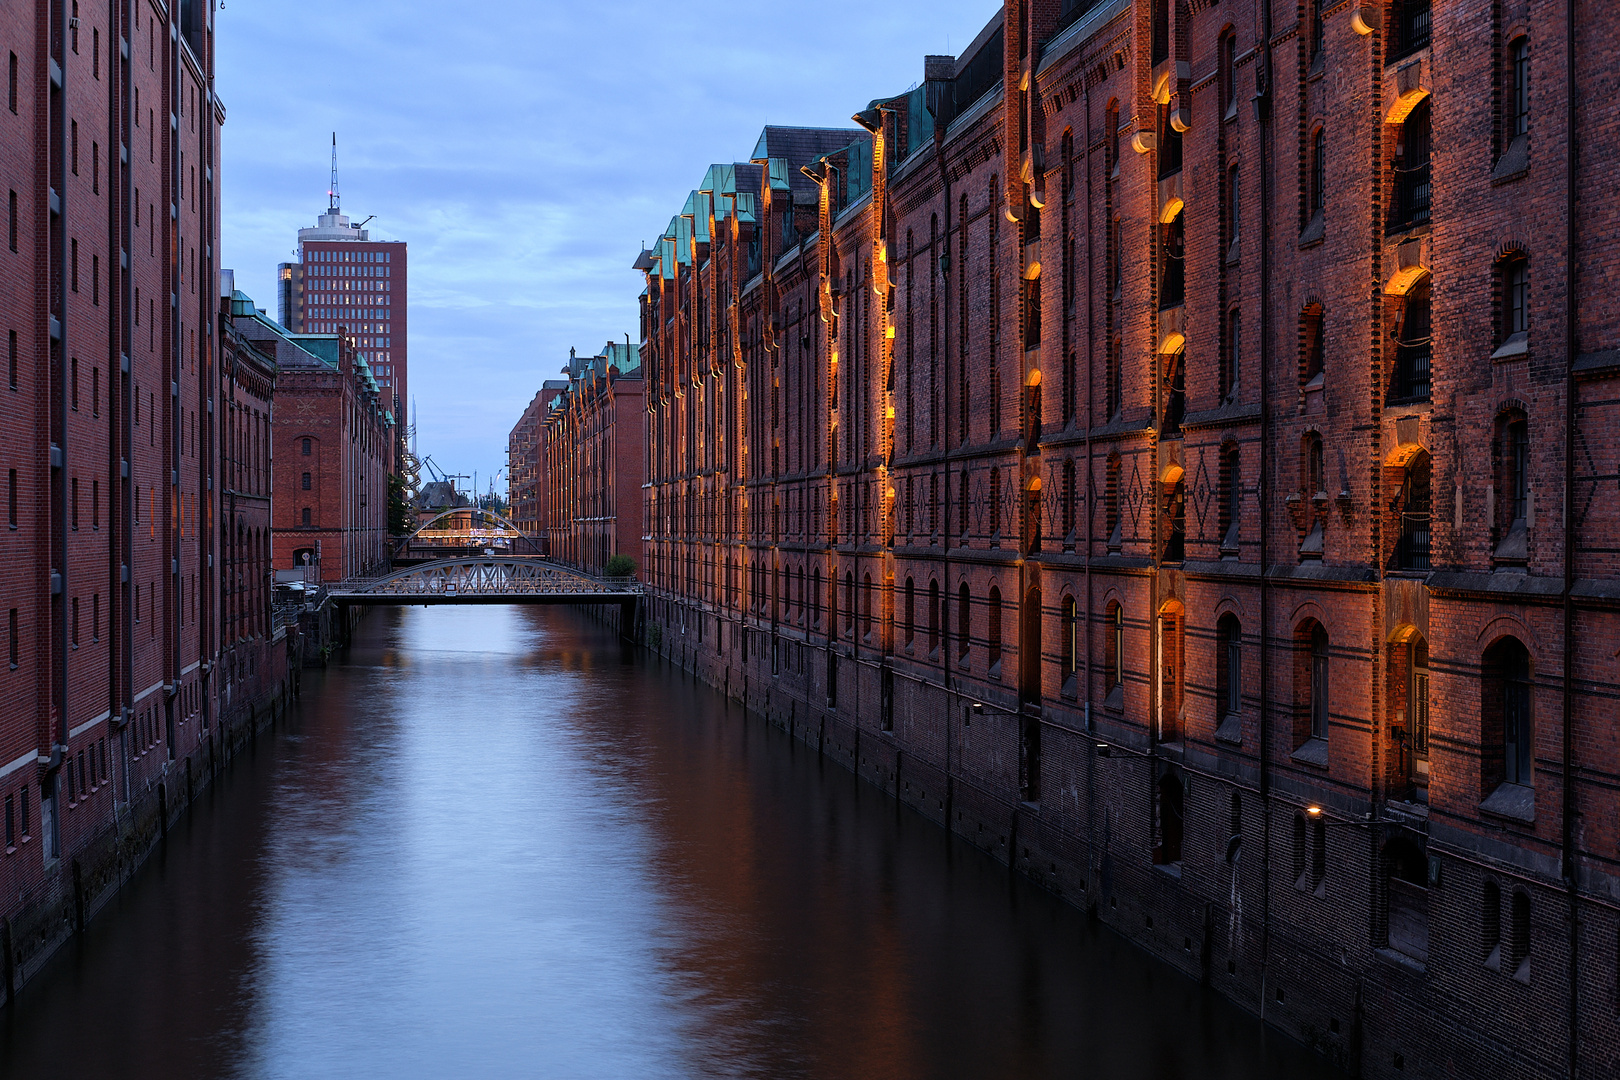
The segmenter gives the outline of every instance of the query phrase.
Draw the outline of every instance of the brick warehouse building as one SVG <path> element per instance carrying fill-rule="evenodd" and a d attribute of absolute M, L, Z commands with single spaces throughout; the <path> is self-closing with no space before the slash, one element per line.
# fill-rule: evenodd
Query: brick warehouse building
<path fill-rule="evenodd" d="M 272 622 L 273 549 L 271 526 L 273 402 L 277 375 L 275 363 L 235 330 L 228 294 L 220 298 L 220 338 L 219 391 L 215 400 L 218 446 L 220 605 L 220 711 L 226 715 L 276 692 L 287 677 L 288 649 L 266 647 L 284 636 Z M 229 282 L 235 277 L 227 270 L 221 278 Z"/>
<path fill-rule="evenodd" d="M 599 575 L 612 555 L 623 554 L 643 565 L 643 492 L 645 472 L 645 409 L 639 345 L 609 342 L 600 354 L 585 359 L 570 353 L 567 386 L 551 395 L 544 421 L 543 441 L 548 448 L 568 447 L 569 453 L 543 452 L 547 476 L 540 493 L 547 501 L 544 525 L 550 557 Z"/>
<path fill-rule="evenodd" d="M 214 93 L 212 15 L 207 3 L 9 2 L 0 7 L 0 59 L 7 67 L 6 109 L 0 111 L 0 187 L 7 192 L 7 242 L 0 250 L 0 320 L 8 371 L 0 390 L 0 469 L 7 479 L 8 528 L 0 531 L 0 610 L 6 624 L 9 671 L 0 668 L 0 798 L 4 803 L 5 845 L 0 860 L 0 967 L 8 990 L 39 966 L 54 944 L 103 899 L 160 830 L 161 812 L 178 809 L 236 729 L 275 705 L 284 689 L 285 641 L 260 618 L 250 631 L 224 625 L 238 603 L 234 572 L 256 573 L 259 563 L 221 545 L 223 474 L 221 404 L 246 392 L 261 415 L 269 407 L 263 370 L 247 381 L 219 341 L 217 278 L 219 137 L 225 109 Z M 258 672 L 251 691 L 234 674 L 237 659 Z M 233 572 L 232 594 L 222 595 L 220 574 Z"/>
<path fill-rule="evenodd" d="M 384 403 L 385 394 L 350 333 L 294 334 L 268 318 L 240 291 L 230 301 L 233 331 L 274 359 L 278 370 L 271 456 L 281 464 L 275 473 L 272 500 L 273 565 L 279 569 L 317 565 L 319 580 L 330 582 L 384 572 L 388 565 L 387 483 L 395 458 L 394 422 Z"/>
<path fill-rule="evenodd" d="M 547 541 L 548 475 L 544 420 L 553 403 L 568 384 L 566 380 L 546 380 L 527 406 L 509 434 L 508 445 L 508 486 L 511 520 L 524 534 L 540 543 L 543 551 Z"/>
<path fill-rule="evenodd" d="M 960 57 L 928 57 L 918 90 L 873 101 L 846 130 L 765 129 L 748 162 L 716 165 L 642 258 L 650 641 L 748 704 L 1259 1015 L 1363 1075 L 1611 1075 L 1620 1070 L 1620 801 L 1616 797 L 1616 509 L 1600 494 L 1619 472 L 1620 311 L 1605 299 L 1618 225 L 1602 179 L 1620 148 L 1602 107 L 1617 19 L 1610 10 L 1525 3 L 1350 5 L 1024 0 L 1000 12 Z"/>

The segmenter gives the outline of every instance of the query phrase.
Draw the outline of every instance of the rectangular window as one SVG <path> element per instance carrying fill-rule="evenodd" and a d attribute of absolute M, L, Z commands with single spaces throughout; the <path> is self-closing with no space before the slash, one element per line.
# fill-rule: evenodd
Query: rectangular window
<path fill-rule="evenodd" d="M 79 261 L 78 242 L 76 238 L 70 240 L 70 289 L 75 293 L 79 291 Z"/>
<path fill-rule="evenodd" d="M 1311 658 L 1310 705 L 1311 737 L 1315 739 L 1326 739 L 1328 735 L 1329 702 L 1328 691 L 1328 663 L 1327 646 L 1325 638 L 1313 646 Z"/>
<path fill-rule="evenodd" d="M 78 175 L 79 171 L 78 164 L 78 128 L 76 120 L 70 122 L 70 169 L 73 175 Z"/>
<path fill-rule="evenodd" d="M 99 195 L 99 144 L 93 140 L 92 145 L 92 192 Z"/>
<path fill-rule="evenodd" d="M 13 329 L 9 332 L 8 345 L 8 384 L 10 389 L 14 390 L 18 389 L 18 333 Z"/>
<path fill-rule="evenodd" d="M 18 57 L 13 51 L 9 56 L 8 94 L 10 111 L 15 115 L 18 111 L 18 87 L 19 83 L 18 64 Z"/>
<path fill-rule="evenodd" d="M 9 528 L 14 530 L 18 528 L 18 494 L 17 469 L 10 469 L 8 479 L 8 522 Z"/>

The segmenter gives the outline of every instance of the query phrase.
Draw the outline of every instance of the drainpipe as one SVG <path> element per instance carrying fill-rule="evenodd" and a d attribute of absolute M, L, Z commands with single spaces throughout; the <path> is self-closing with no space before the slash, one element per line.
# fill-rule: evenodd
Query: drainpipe
<path fill-rule="evenodd" d="M 1576 89 L 1575 0 L 1565 0 L 1566 242 L 1565 272 L 1568 281 L 1565 317 L 1566 357 L 1563 542 L 1562 803 L 1562 872 L 1568 900 L 1569 963 L 1568 1048 L 1567 1076 L 1576 1080 L 1579 1064 L 1579 893 L 1576 842 L 1576 787 L 1574 778 L 1575 666 L 1573 643 L 1576 627 L 1575 588 L 1575 525 L 1572 513 L 1575 475 L 1574 448 L 1577 386 L 1573 371 L 1578 357 L 1578 318 L 1577 205 L 1576 172 L 1578 167 Z"/>
<path fill-rule="evenodd" d="M 1270 773 L 1270 652 L 1268 645 L 1270 618 L 1269 555 L 1272 453 L 1270 434 L 1273 419 L 1270 404 L 1271 324 L 1270 260 L 1272 201 L 1272 99 L 1270 94 L 1271 50 L 1271 5 L 1261 4 L 1261 52 L 1256 64 L 1255 116 L 1260 127 L 1260 271 L 1261 331 L 1260 336 L 1261 474 L 1259 482 L 1260 546 L 1260 624 L 1259 787 L 1262 812 L 1261 861 L 1262 913 L 1260 1016 L 1265 1020 L 1267 982 L 1269 971 L 1271 877 L 1269 863 L 1271 828 Z"/>

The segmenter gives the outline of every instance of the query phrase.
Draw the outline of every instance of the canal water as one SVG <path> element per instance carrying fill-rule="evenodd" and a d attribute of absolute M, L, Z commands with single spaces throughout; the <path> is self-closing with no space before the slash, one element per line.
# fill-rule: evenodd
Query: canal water
<path fill-rule="evenodd" d="M 376 611 L 340 663 L 306 675 L 302 705 L 229 767 L 121 896 L 29 986 L 0 1026 L 0 1077 L 306 1078 L 1083 1077 L 1089 1080 L 1330 1080 L 1318 1059 L 928 823 L 671 667 L 628 650 L 583 615 L 561 608 L 447 607 Z"/>

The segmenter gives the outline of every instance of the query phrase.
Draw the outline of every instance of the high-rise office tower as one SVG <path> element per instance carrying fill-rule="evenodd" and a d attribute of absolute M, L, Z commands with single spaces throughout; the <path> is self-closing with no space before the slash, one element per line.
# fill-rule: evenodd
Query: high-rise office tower
<path fill-rule="evenodd" d="M 407 244 L 399 241 L 372 241 L 363 224 L 354 224 L 341 210 L 334 135 L 328 210 L 319 216 L 316 226 L 298 230 L 299 260 L 278 266 L 279 322 L 294 333 L 345 333 L 354 340 L 356 351 L 369 367 L 397 419 L 407 406 Z"/>

